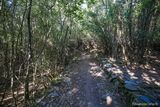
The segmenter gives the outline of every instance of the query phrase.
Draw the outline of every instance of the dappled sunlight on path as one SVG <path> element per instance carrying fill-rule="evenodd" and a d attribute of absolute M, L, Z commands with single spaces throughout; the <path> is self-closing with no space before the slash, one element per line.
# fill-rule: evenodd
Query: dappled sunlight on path
<path fill-rule="evenodd" d="M 93 58 L 90 57 L 90 55 L 82 54 L 82 55 L 79 61 L 75 63 L 71 64 L 68 73 L 69 73 L 67 78 L 71 78 L 71 85 L 70 83 L 67 87 L 68 90 L 61 94 L 60 98 L 62 103 L 58 105 L 54 106 L 53 103 L 47 105 L 53 105 L 49 107 L 59 107 L 57 106 L 66 107 L 107 107 L 105 106 L 112 107 L 124 107 L 123 103 L 119 94 L 113 92 L 113 87 L 112 85 L 106 77 L 105 73 L 104 72 Z M 68 82 L 64 81 L 66 82 L 65 86 Z M 67 86 L 62 87 L 64 88 Z M 68 103 L 63 103 L 66 102 Z"/>
<path fill-rule="evenodd" d="M 109 82 L 106 78 L 106 77 L 103 71 L 100 67 L 96 62 L 97 61 L 92 60 L 89 55 L 84 55 L 83 53 L 82 58 L 82 60 L 76 64 L 78 65 L 76 66 L 74 66 L 73 72 L 79 72 L 72 76 L 73 86 L 73 88 L 77 87 L 79 91 L 76 92 L 78 93 L 74 93 L 73 98 L 74 98 L 74 102 L 72 106 L 73 107 L 106 107 L 107 105 L 111 107 L 121 107 L 122 104 L 119 104 L 123 102 L 117 102 L 121 100 L 117 97 L 116 99 L 115 96 L 110 94 L 111 93 L 108 89 L 111 84 Z"/>

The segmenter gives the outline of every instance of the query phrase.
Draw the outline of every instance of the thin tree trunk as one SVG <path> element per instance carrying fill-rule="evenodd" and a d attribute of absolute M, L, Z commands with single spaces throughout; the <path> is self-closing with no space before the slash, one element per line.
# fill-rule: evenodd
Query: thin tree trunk
<path fill-rule="evenodd" d="M 15 9 L 16 4 L 16 0 L 14 1 L 13 2 L 13 8 L 12 13 L 11 28 L 12 35 L 11 42 L 11 60 L 10 64 L 11 78 L 11 86 L 12 94 L 14 101 L 14 106 L 16 107 L 17 105 L 16 96 L 15 98 L 14 89 L 14 83 L 15 79 L 14 81 L 15 75 L 15 56 L 16 58 L 15 53 L 15 38 L 14 23 Z"/>
<path fill-rule="evenodd" d="M 32 49 L 32 35 L 31 20 L 31 14 L 32 4 L 32 0 L 29 0 L 28 17 L 27 15 L 28 32 L 28 58 L 27 62 L 28 60 L 27 67 L 26 75 L 25 82 L 25 106 L 28 106 L 29 96 L 29 76 L 31 69 L 32 60 L 33 56 Z"/>

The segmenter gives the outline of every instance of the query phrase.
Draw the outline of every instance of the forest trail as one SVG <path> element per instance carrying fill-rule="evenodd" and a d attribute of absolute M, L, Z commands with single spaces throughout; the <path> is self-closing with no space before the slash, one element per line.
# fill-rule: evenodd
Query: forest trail
<path fill-rule="evenodd" d="M 73 85 L 73 90 L 77 90 L 77 91 L 74 96 L 75 96 L 74 103 L 73 102 L 74 107 L 104 107 L 104 105 L 101 101 L 101 96 L 102 92 L 100 91 L 104 91 L 105 87 L 104 79 L 106 78 L 101 77 L 101 72 L 99 72 L 100 76 L 98 79 L 98 75 L 94 75 L 94 71 L 96 71 L 97 67 L 97 66 L 94 62 L 90 62 L 90 59 L 87 58 L 87 56 L 83 56 L 82 58 L 83 59 L 79 61 L 73 70 L 74 74 L 72 77 Z"/>
<path fill-rule="evenodd" d="M 0 107 L 83 107 L 102 107 L 106 106 L 117 107 L 124 107 L 136 104 L 140 105 L 152 102 L 160 102 L 160 0 L 0 0 Z"/>
<path fill-rule="evenodd" d="M 124 107 L 123 103 L 118 93 L 114 92 L 114 88 L 113 86 L 106 77 L 103 71 L 99 66 L 94 59 L 89 56 L 91 55 L 85 55 L 83 54 L 81 58 L 76 62 L 70 65 L 69 69 L 69 75 L 67 75 L 66 84 L 67 86 L 67 88 L 64 88 L 66 86 L 63 86 L 64 90 L 65 89 L 69 89 L 67 91 L 63 91 L 63 93 L 61 96 L 59 104 L 55 103 L 57 105 L 51 104 L 49 105 L 52 105 L 47 107 Z M 47 101 L 50 102 L 55 102 L 53 101 Z M 44 103 L 47 104 L 47 102 Z"/>
<path fill-rule="evenodd" d="M 110 107 L 121 107 L 122 103 L 119 98 L 121 97 L 114 96 L 114 94 L 108 90 L 112 87 L 108 80 L 106 80 L 106 77 L 103 71 L 96 62 L 96 61 L 91 58 L 90 55 L 87 55 L 83 54 L 81 58 L 83 58 L 73 67 L 72 71 L 74 72 L 74 75 L 71 76 L 73 84 L 72 88 L 73 92 L 75 91 L 74 96 L 73 94 L 74 102 L 72 107 Z M 104 97 L 106 97 L 106 101 L 104 101 Z"/>

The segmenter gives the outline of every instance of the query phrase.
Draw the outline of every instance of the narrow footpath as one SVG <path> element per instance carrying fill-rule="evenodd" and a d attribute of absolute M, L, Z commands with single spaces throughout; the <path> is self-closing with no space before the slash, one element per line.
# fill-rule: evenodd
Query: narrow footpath
<path fill-rule="evenodd" d="M 64 102 L 59 104 L 55 103 L 55 105 L 50 101 L 46 102 L 48 100 L 45 100 L 45 104 L 47 104 L 44 106 L 53 107 L 124 107 L 122 99 L 120 95 L 115 91 L 114 87 L 109 81 L 106 77 L 105 73 L 104 72 L 96 62 L 94 59 L 90 58 L 90 56 L 88 55 L 82 55 L 80 60 L 79 60 L 75 63 L 71 64 L 69 68 L 70 69 L 68 72 L 68 76 L 65 82 L 66 82 L 67 88 L 69 90 L 63 92 L 60 97 L 60 100 L 57 100 L 57 102 L 59 101 Z M 63 103 L 65 102 L 67 102 L 67 103 Z"/>

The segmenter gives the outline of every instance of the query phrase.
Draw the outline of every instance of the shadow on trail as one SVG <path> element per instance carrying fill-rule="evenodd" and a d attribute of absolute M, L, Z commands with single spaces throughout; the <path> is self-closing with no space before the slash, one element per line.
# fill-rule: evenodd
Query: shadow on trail
<path fill-rule="evenodd" d="M 82 56 L 77 61 L 73 63 L 68 66 L 68 71 L 67 69 L 66 74 L 63 75 L 64 81 L 60 86 L 51 86 L 51 90 L 48 95 L 44 96 L 46 97 L 40 101 L 39 106 L 40 107 L 107 107 L 124 107 L 123 103 L 119 94 L 115 93 L 113 93 L 113 86 L 106 77 L 108 77 L 106 75 L 99 65 L 96 60 L 89 55 L 87 54 L 82 54 Z"/>
<path fill-rule="evenodd" d="M 121 105 L 120 96 L 118 96 L 112 95 L 110 91 L 109 90 L 111 87 L 111 83 L 110 85 L 109 80 L 106 80 L 106 77 L 104 72 L 99 66 L 96 62 L 96 61 L 89 57 L 91 56 L 87 55 L 82 55 L 82 59 L 78 62 L 76 66 L 73 66 L 72 73 L 73 71 L 72 79 L 73 83 L 72 90 L 71 92 L 73 93 L 72 96 L 73 98 L 72 107 L 107 107 L 105 106 L 114 107 L 121 107 Z M 102 99 L 103 96 L 106 96 L 106 100 L 105 101 L 103 100 Z"/>

